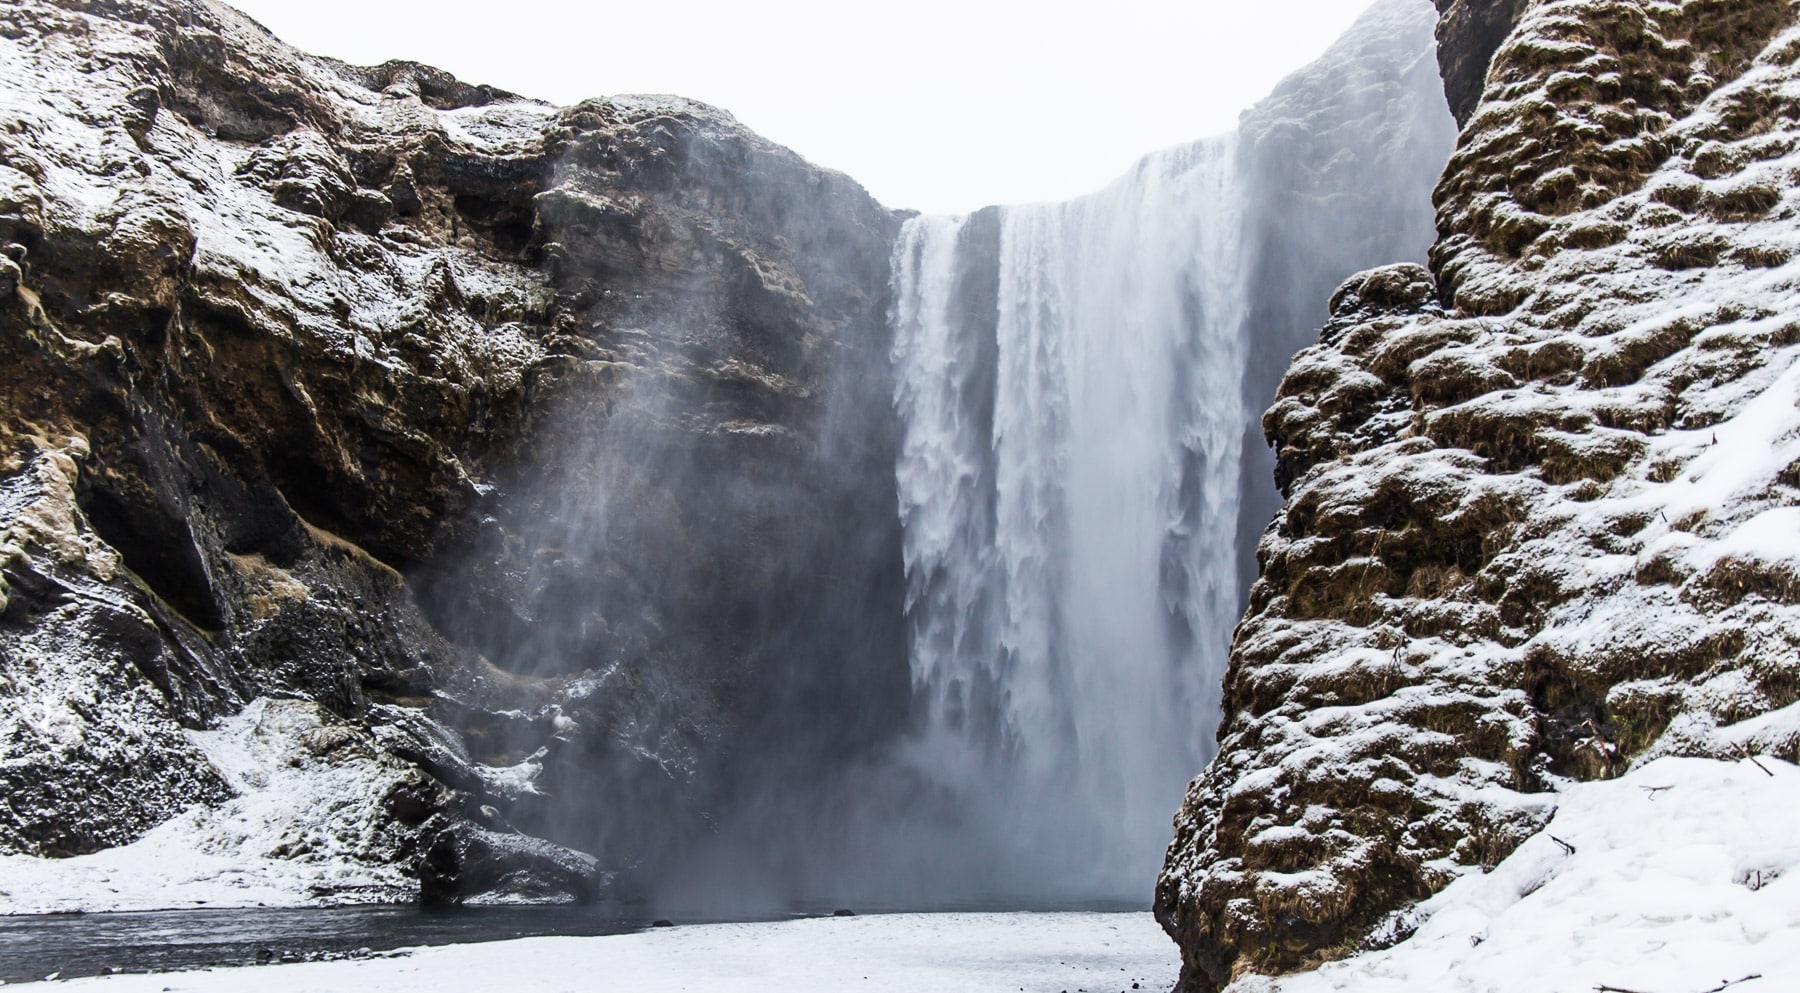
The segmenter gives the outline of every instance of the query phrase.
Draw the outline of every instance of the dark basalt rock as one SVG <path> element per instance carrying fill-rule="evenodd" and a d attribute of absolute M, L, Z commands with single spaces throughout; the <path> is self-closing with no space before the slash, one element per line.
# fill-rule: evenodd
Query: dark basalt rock
<path fill-rule="evenodd" d="M 1480 100 L 1492 57 L 1509 34 L 1529 0 L 1434 0 L 1441 16 L 1437 30 L 1439 65 L 1451 111 L 1459 125 L 1466 125 Z"/>
<path fill-rule="evenodd" d="M 429 904 L 495 903 L 594 902 L 611 886 L 612 875 L 601 871 L 594 857 L 524 835 L 501 832 L 462 822 L 441 829 L 426 849 L 420 869 L 421 900 Z"/>
<path fill-rule="evenodd" d="M 596 871 L 570 848 L 643 865 L 674 838 L 706 831 L 732 767 L 779 746 L 815 762 L 894 722 L 906 696 L 885 313 L 888 251 L 899 221 L 852 182 L 758 138 L 716 109 L 672 99 L 597 100 L 558 110 L 408 62 L 363 69 L 295 53 L 238 12 L 206 0 L 26 0 L 0 19 L 19 56 L 1 87 L 81 97 L 0 113 L 0 543 L 0 751 L 7 760 L 0 851 L 63 856 L 127 842 L 193 803 L 217 802 L 228 792 L 184 730 L 208 727 L 264 695 L 304 696 L 366 731 L 445 791 L 394 799 L 388 815 L 412 833 L 431 898 L 593 896 Z M 834 721 L 794 721 L 823 700 Z M 503 822 L 560 844 L 490 830 Z"/>

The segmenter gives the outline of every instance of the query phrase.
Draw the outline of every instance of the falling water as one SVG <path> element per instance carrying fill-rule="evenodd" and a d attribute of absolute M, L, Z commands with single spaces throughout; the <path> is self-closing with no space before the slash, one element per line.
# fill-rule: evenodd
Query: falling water
<path fill-rule="evenodd" d="M 989 212 L 965 218 L 921 217 L 908 221 L 895 252 L 896 407 L 906 432 L 897 470 L 904 543 L 912 678 L 923 725 L 911 747 L 916 762 L 955 794 L 968 815 L 1006 840 L 994 855 L 1065 874 L 1069 887 L 1095 895 L 1139 895 L 1155 868 L 1185 782 L 1206 760 L 1229 635 L 1239 609 L 1235 553 L 1244 411 L 1243 197 L 1237 188 L 1235 141 L 1226 137 L 1159 153 L 1103 192 L 1067 203 L 1008 208 L 999 213 L 996 267 Z"/>

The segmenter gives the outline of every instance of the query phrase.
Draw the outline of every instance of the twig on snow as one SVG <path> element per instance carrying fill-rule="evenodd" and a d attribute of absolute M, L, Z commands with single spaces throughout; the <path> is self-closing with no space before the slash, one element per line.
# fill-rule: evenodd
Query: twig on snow
<path fill-rule="evenodd" d="M 1763 978 L 1760 974 L 1751 974 L 1735 980 L 1724 981 L 1719 985 L 1702 992 L 1703 993 L 1718 993 L 1732 986 L 1753 980 Z"/>
<path fill-rule="evenodd" d="M 1731 747 L 1743 758 L 1749 761 L 1771 778 L 1775 776 L 1773 772 L 1761 763 L 1754 755 L 1749 752 L 1740 744 L 1736 742 L 1730 742 Z"/>
<path fill-rule="evenodd" d="M 1649 793 L 1649 799 L 1654 800 L 1657 794 L 1661 792 L 1672 790 L 1674 786 L 1643 786 L 1639 788 Z"/>
<path fill-rule="evenodd" d="M 1702 993 L 1720 993 L 1730 987 L 1753 980 L 1763 978 L 1761 974 L 1751 974 L 1735 980 L 1724 981 L 1719 985 L 1700 992 Z M 1641 991 L 1613 986 L 1606 984 L 1599 984 L 1594 987 L 1595 993 L 1644 993 Z"/>
<path fill-rule="evenodd" d="M 1577 851 L 1575 847 L 1553 835 L 1547 835 L 1550 839 L 1564 850 L 1567 855 L 1574 855 Z M 1631 991 L 1625 991 L 1625 993 L 1631 993 Z"/>

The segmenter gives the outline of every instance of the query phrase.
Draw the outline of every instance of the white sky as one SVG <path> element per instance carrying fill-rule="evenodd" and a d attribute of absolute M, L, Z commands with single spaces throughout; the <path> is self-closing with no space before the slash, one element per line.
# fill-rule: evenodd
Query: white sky
<path fill-rule="evenodd" d="M 675 93 L 723 107 L 753 129 L 820 164 L 848 172 L 887 205 L 953 213 L 991 203 L 1065 198 L 1101 187 L 1147 151 L 1229 129 L 1239 112 L 1267 93 L 1283 75 L 1313 59 L 1367 7 L 1369 0 L 1040 0 L 907 0 L 898 4 L 841 0 L 644 0 L 580 3 L 569 0 L 234 0 L 235 5 L 299 48 L 365 65 L 400 57 L 435 65 L 462 78 L 561 104 L 619 93 Z"/>

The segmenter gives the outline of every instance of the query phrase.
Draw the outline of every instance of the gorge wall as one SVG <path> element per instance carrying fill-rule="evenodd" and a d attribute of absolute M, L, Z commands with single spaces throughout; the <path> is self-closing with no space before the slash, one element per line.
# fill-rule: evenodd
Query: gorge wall
<path fill-rule="evenodd" d="M 1093 786 L 1137 767 L 1161 769 L 1158 787 L 1019 806 L 1021 834 L 972 830 L 987 754 L 942 763 L 944 681 L 922 666 L 916 636 L 934 620 L 906 612 L 908 550 L 894 474 L 908 423 L 899 415 L 889 270 L 902 221 L 855 185 L 750 135 L 720 111 L 670 98 L 621 98 L 556 109 L 407 63 L 357 68 L 293 52 L 233 10 L 204 0 L 29 0 L 0 9 L 0 540 L 0 853 L 65 858 L 135 842 L 236 857 L 289 887 L 260 901 L 584 899 L 617 884 L 715 916 L 826 895 L 876 902 L 1141 896 L 1181 783 L 1205 758 L 1217 675 L 1245 569 L 1232 558 L 1277 504 L 1263 447 L 1243 433 L 1332 285 L 1359 266 L 1422 254 L 1430 232 L 1424 192 L 1448 152 L 1451 128 L 1431 71 L 1430 10 L 1419 0 L 1386 0 L 1326 56 L 1249 113 L 1237 138 L 1155 156 L 1112 191 L 1063 207 L 977 213 L 958 228 L 977 244 L 961 269 L 972 294 L 1003 268 L 1046 286 L 1063 277 L 1001 258 L 1003 227 L 1026 217 L 1069 235 L 1147 223 L 1171 237 L 1133 249 L 1161 282 L 1146 338 L 1185 356 L 1153 405 L 1171 471 L 1139 487 L 1146 512 L 1172 516 L 1115 579 L 1141 591 L 1124 642 L 1056 646 L 1092 671 L 1072 698 L 1098 699 L 1109 716 L 1049 715 L 1032 754 Z M 1012 865 L 1010 852 L 1063 819 L 1078 846 L 1038 845 L 1039 862 Z M 1046 638 L 1082 628 L 1066 597 L 1033 608 Z M 992 356 L 997 322 L 973 303 L 973 347 Z M 1175 676 L 1112 681 L 1103 664 L 1113 659 Z M 1126 747 L 1146 708 L 1166 733 Z M 1088 452 L 1104 451 L 1109 420 L 1088 420 Z M 993 405 L 977 371 L 968 399 Z M 1137 197 L 1148 180 L 1177 195 Z"/>
<path fill-rule="evenodd" d="M 1492 866 L 1548 819 L 1560 784 L 1609 777 L 1659 754 L 1730 757 L 1751 750 L 1795 760 L 1800 724 L 1794 583 L 1797 430 L 1795 299 L 1800 37 L 1792 4 L 1543 0 L 1512 5 L 1444 4 L 1439 30 L 1446 86 L 1465 128 L 1435 197 L 1439 237 L 1428 268 L 1403 264 L 1358 275 L 1338 289 L 1317 344 L 1296 357 L 1264 422 L 1287 502 L 1257 550 L 1261 570 L 1231 652 L 1218 757 L 1190 788 L 1158 888 L 1157 913 L 1183 950 L 1182 990 L 1214 990 L 1247 973 L 1283 972 L 1403 939 L 1418 922 L 1406 909 L 1460 874 Z"/>
<path fill-rule="evenodd" d="M 0 11 L 0 853 L 71 857 L 168 831 L 296 872 L 295 900 L 590 898 L 612 877 L 726 913 L 737 897 L 840 893 L 851 878 L 905 901 L 996 882 L 968 869 L 1067 826 L 1057 805 L 1131 814 L 1000 878 L 1043 896 L 1060 859 L 1135 865 L 1158 790 L 1200 765 L 1215 712 L 1219 756 L 1189 788 L 1156 897 L 1195 991 L 1401 939 L 1415 923 L 1405 908 L 1460 874 L 1492 864 L 1545 821 L 1560 785 L 1668 754 L 1796 753 L 1795 528 L 1794 199 L 1800 112 L 1793 7 L 1768 0 L 1442 2 L 1435 24 L 1423 2 L 1384 1 L 1327 56 L 1246 114 L 1236 137 L 1155 155 L 1109 191 L 1069 204 L 910 220 L 699 104 L 637 97 L 552 108 L 403 62 L 362 69 L 297 54 L 230 9 L 200 0 L 27 0 Z M 962 367 L 952 410 L 975 499 L 941 518 L 964 537 L 1002 528 L 1000 475 L 1026 484 L 1012 536 L 939 556 L 914 541 L 929 487 L 908 487 L 918 333 L 933 321 Z M 1040 778 L 1072 783 L 969 846 L 970 798 L 1038 749 Z M 1001 378 L 1113 347 L 1129 381 L 1050 377 L 1008 394 Z M 950 587 L 1021 605 L 998 637 L 980 611 L 919 612 Z M 1444 93 L 1465 127 L 1438 189 L 1430 262 L 1342 276 L 1374 262 L 1422 258 L 1432 228 L 1425 196 L 1451 145 Z M 1057 461 L 1067 442 L 1108 468 L 1163 473 L 1110 491 Z M 1079 525 L 1129 506 L 1151 523 L 1115 548 Z M 890 264 L 930 258 L 940 278 L 890 286 Z M 1154 247 L 1172 267 L 1115 281 L 1133 251 Z M 1108 745 L 1123 727 L 1156 731 L 1150 753 Z M 1242 433 L 1280 381 L 1262 443 Z M 916 302 L 950 318 L 906 325 Z"/>
<path fill-rule="evenodd" d="M 557 110 L 402 62 L 360 69 L 295 53 L 230 8 L 205 2 L 27 2 L 0 11 L 0 490 L 0 851 L 62 857 L 127 843 L 199 802 L 203 842 L 318 870 L 311 899 L 408 899 L 419 891 L 445 899 L 590 897 L 604 881 L 591 858 L 534 839 L 548 835 L 619 868 L 648 864 L 703 822 L 781 720 L 804 730 L 783 759 L 839 752 L 903 715 L 906 691 L 885 316 L 888 252 L 897 221 L 853 183 L 752 136 L 719 111 L 678 100 L 601 100 Z M 261 774 L 225 777 L 203 731 L 266 696 L 282 714 L 243 731 L 277 756 L 347 782 L 334 796 L 297 795 L 258 822 L 250 796 L 283 802 Z"/>

